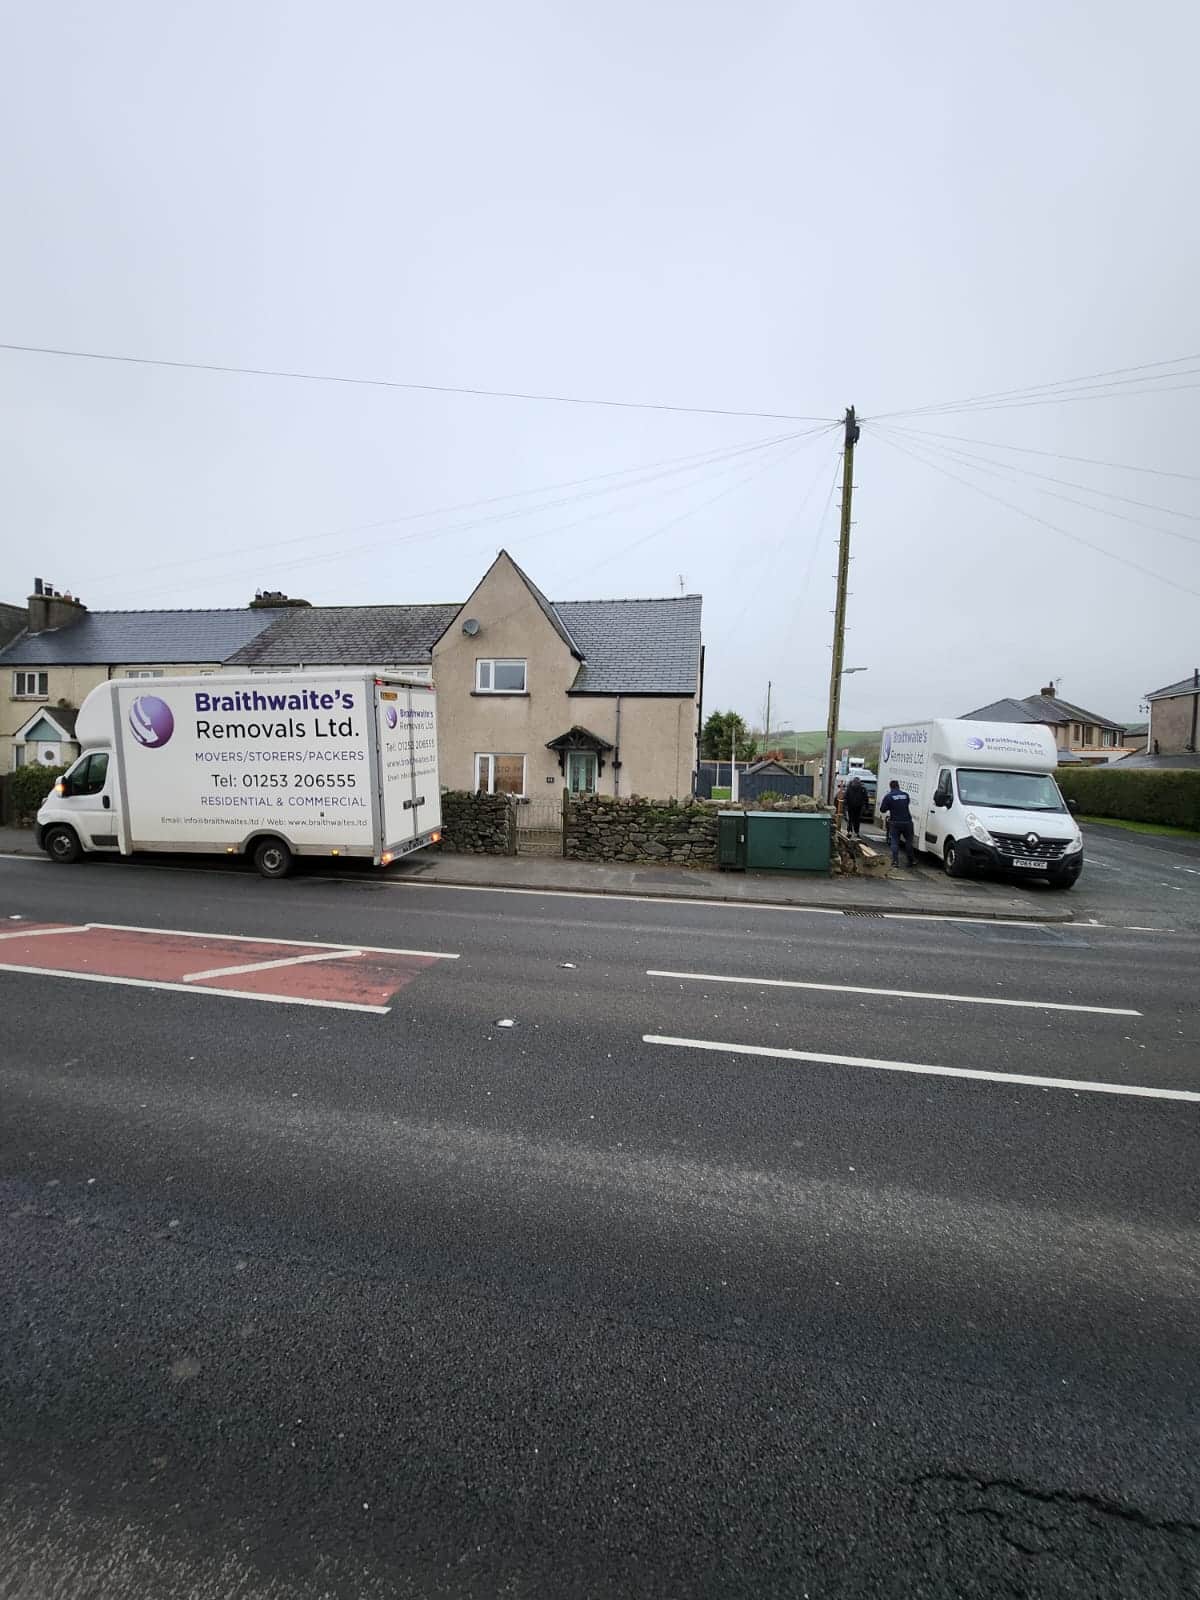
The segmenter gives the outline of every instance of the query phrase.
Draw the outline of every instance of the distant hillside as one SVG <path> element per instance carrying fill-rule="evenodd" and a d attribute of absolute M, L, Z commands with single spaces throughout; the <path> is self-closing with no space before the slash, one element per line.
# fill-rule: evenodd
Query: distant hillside
<path fill-rule="evenodd" d="M 770 748 L 781 748 L 789 752 L 798 748 L 801 757 L 817 756 L 823 752 L 826 734 L 824 730 L 797 731 L 772 729 L 770 737 Z M 881 739 L 880 731 L 841 730 L 837 737 L 837 751 L 847 748 L 854 754 L 877 756 Z"/>

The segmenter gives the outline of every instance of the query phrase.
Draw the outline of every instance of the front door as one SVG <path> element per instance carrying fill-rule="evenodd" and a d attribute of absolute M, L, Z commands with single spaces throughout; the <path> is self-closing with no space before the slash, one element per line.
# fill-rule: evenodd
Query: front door
<path fill-rule="evenodd" d="M 567 754 L 567 783 L 570 794 L 588 794 L 595 793 L 597 785 L 597 758 L 595 752 L 581 751 L 572 751 Z"/>

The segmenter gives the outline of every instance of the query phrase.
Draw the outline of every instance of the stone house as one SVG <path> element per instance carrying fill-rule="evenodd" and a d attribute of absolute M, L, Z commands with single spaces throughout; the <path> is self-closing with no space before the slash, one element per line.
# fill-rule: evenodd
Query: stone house
<path fill-rule="evenodd" d="M 444 786 L 557 802 L 564 786 L 576 792 L 668 798 L 690 796 L 696 764 L 701 677 L 701 597 L 551 602 L 506 552 L 502 550 L 465 602 L 369 607 L 315 607 L 278 614 L 272 624 L 229 657 L 226 669 L 277 670 L 307 666 L 383 667 L 434 681 L 439 691 L 439 763 Z"/>
<path fill-rule="evenodd" d="M 1002 699 L 963 715 L 963 720 L 1040 724 L 1049 727 L 1055 737 L 1060 762 L 1078 761 L 1092 766 L 1120 759 L 1138 748 L 1137 740 L 1127 740 L 1125 726 L 1059 698 L 1051 683 L 1036 694 L 1019 699 Z"/>
<path fill-rule="evenodd" d="M 1148 757 L 1196 754 L 1200 729 L 1200 669 L 1195 669 L 1190 676 L 1146 694 L 1146 699 L 1150 709 L 1146 745 Z"/>

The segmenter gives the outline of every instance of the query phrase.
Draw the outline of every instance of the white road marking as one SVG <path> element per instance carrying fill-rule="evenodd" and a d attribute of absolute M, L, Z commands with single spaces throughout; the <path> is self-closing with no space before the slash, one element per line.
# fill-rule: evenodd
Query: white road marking
<path fill-rule="evenodd" d="M 561 899 L 597 899 L 607 901 L 654 905 L 659 904 L 716 907 L 721 909 L 778 912 L 839 916 L 844 915 L 844 908 L 702 898 L 697 897 L 656 895 L 647 896 L 599 891 L 459 884 L 442 881 L 402 880 L 385 880 L 386 887 L 401 889 L 413 888 L 451 890 L 459 892 L 505 894 Z M 360 882 L 359 878 L 339 877 L 323 881 Z"/>
<path fill-rule="evenodd" d="M 338 950 L 321 951 L 306 955 L 239 965 L 221 967 L 184 975 L 182 981 L 185 985 L 209 979 L 237 975 L 314 963 L 345 959 L 362 955 L 363 951 L 357 947 Z"/>
<path fill-rule="evenodd" d="M 1200 869 L 1183 866 L 1174 866 L 1173 870 L 1179 870 L 1194 875 L 1200 876 Z"/>
<path fill-rule="evenodd" d="M 288 996 L 218 988 L 205 988 L 186 983 L 147 979 L 0 963 L 0 972 L 60 978 L 185 993 L 191 995 L 206 995 L 263 1002 L 335 1009 L 384 1015 L 390 1013 L 391 1007 L 352 1002 Z"/>
<path fill-rule="evenodd" d="M 969 995 L 793 980 L 683 972 L 648 969 L 647 976 L 691 981 L 748 985 L 756 987 L 772 987 L 923 1000 L 953 1002 L 1119 1016 L 1139 1017 L 1143 1014 L 1135 1009 Z"/>
<path fill-rule="evenodd" d="M 293 946 L 312 949 L 346 951 L 352 949 L 358 953 L 376 953 L 392 955 L 417 956 L 450 960 L 460 959 L 459 954 L 392 947 L 381 947 L 301 939 L 281 935 L 276 937 L 254 936 L 232 933 L 222 933 L 91 922 L 85 928 L 115 931 L 126 931 L 165 936 L 227 941 L 243 944 L 259 943 L 282 947 Z"/>
<path fill-rule="evenodd" d="M 0 939 L 7 939 L 26 938 L 43 935 L 66 934 L 76 934 L 88 931 L 90 925 L 79 925 L 71 926 L 55 925 L 47 927 L 17 929 L 0 933 Z"/>
<path fill-rule="evenodd" d="M 1200 1103 L 1200 1092 L 1047 1077 L 976 1069 L 948 1067 L 789 1049 L 667 1036 L 643 1035 L 644 1043 L 719 1053 L 822 1064 L 854 1066 L 884 1071 L 969 1079 L 1005 1084 L 1104 1093 L 1122 1096 L 1172 1100 Z"/>

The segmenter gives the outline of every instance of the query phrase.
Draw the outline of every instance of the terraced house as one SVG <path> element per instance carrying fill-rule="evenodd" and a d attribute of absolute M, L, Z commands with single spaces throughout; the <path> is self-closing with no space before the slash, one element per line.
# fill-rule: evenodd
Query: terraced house
<path fill-rule="evenodd" d="M 503 550 L 464 602 L 320 607 L 269 592 L 241 610 L 89 612 L 81 601 L 34 586 L 24 628 L 0 652 L 8 712 L 0 753 L 4 771 L 28 762 L 58 762 L 74 759 L 74 715 L 88 690 L 112 677 L 346 666 L 397 672 L 436 682 L 439 692 L 441 778 L 446 787 L 513 793 L 531 803 L 556 804 L 563 790 L 664 798 L 690 795 L 696 764 L 702 669 L 700 596 L 552 602 Z"/>

